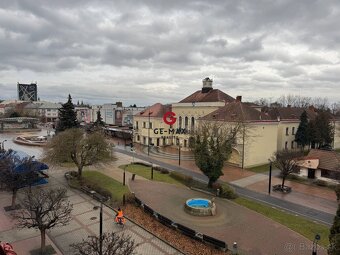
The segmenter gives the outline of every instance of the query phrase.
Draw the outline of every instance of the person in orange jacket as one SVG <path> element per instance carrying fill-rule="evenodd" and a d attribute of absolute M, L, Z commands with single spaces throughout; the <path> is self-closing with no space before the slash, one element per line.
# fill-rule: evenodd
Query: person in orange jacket
<path fill-rule="evenodd" d="M 118 209 L 115 219 L 115 221 L 118 225 L 118 223 L 125 224 L 125 220 L 123 212 L 121 208 L 118 208 Z"/>

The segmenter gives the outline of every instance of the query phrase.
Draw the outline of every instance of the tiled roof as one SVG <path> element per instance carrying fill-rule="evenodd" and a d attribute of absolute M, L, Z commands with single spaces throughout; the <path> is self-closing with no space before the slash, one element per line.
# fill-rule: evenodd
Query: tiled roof
<path fill-rule="evenodd" d="M 304 110 L 306 110 L 308 118 L 311 119 L 315 119 L 315 118 L 317 114 L 314 110 L 308 108 L 308 109 L 301 108 L 297 107 L 279 107 L 275 108 L 271 108 L 268 110 L 268 114 L 272 116 L 272 118 L 276 118 L 280 117 L 281 120 L 299 120 L 301 115 L 302 114 Z"/>
<path fill-rule="evenodd" d="M 311 149 L 306 158 L 304 159 L 319 159 L 319 163 L 318 168 L 321 169 L 333 171 L 339 171 L 340 173 L 340 154 L 335 151 L 320 150 L 316 149 Z"/>
<path fill-rule="evenodd" d="M 232 121 L 248 121 L 252 122 L 265 121 L 272 121 L 276 122 L 277 120 L 276 118 L 272 118 L 269 114 L 262 112 L 259 111 L 239 101 L 235 101 L 231 103 L 230 103 L 225 106 L 220 108 L 213 112 L 201 118 L 203 120 L 209 120 Z"/>
<path fill-rule="evenodd" d="M 202 90 L 199 90 L 195 92 L 189 96 L 179 102 L 180 103 L 184 103 L 203 102 L 224 102 L 222 101 L 229 102 L 233 102 L 235 99 L 218 89 L 212 89 L 206 93 L 202 93 Z"/>
<path fill-rule="evenodd" d="M 165 105 L 159 104 L 161 103 L 157 103 L 153 105 L 138 113 L 134 116 L 147 117 L 148 117 L 150 112 L 150 117 L 163 117 L 164 114 L 172 109 L 170 104 Z"/>

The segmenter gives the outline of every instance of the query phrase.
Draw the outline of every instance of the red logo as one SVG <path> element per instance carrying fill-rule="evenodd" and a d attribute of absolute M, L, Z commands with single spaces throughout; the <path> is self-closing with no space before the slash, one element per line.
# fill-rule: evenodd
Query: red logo
<path fill-rule="evenodd" d="M 170 112 L 166 112 L 163 116 L 163 119 L 165 123 L 169 125 L 173 125 L 176 121 L 177 118 L 175 118 L 176 114 L 174 112 L 168 111 Z"/>

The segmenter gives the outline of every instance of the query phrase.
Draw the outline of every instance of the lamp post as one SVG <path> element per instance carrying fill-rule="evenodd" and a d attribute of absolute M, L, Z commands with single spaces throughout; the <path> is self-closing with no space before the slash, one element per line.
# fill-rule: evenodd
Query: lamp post
<path fill-rule="evenodd" d="M 150 112 L 150 108 L 149 107 L 148 118 L 148 157 L 150 153 L 150 114 L 153 112 Z"/>
<path fill-rule="evenodd" d="M 269 158 L 270 165 L 269 166 L 269 180 L 268 191 L 269 196 L 271 192 L 271 183 L 272 169 L 272 162 Z"/>
<path fill-rule="evenodd" d="M 312 255 L 317 255 L 317 243 L 321 238 L 319 234 L 316 234 L 313 242 L 313 246 Z"/>
<path fill-rule="evenodd" d="M 1 145 L 2 145 L 0 149 L 3 151 L 5 151 L 4 144 L 7 140 L 3 140 L 1 143 Z"/>
<path fill-rule="evenodd" d="M 126 168 L 126 164 L 124 167 L 123 178 L 123 186 L 125 186 L 126 172 L 125 173 Z"/>
<path fill-rule="evenodd" d="M 100 206 L 96 206 L 92 208 L 95 210 L 98 210 L 96 209 L 100 208 L 100 220 L 99 237 L 99 253 L 100 255 L 104 254 L 102 252 L 103 233 L 103 202 L 101 198 L 100 201 Z"/>
<path fill-rule="evenodd" d="M 151 163 L 151 180 L 153 180 L 153 163 Z"/>
<path fill-rule="evenodd" d="M 179 161 L 178 162 L 180 166 L 181 163 L 181 145 L 180 140 L 178 140 L 179 148 Z"/>

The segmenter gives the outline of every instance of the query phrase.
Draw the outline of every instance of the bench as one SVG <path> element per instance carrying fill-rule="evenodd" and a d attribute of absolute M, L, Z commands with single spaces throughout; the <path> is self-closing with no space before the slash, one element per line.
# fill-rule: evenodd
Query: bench
<path fill-rule="evenodd" d="M 196 231 L 185 226 L 178 223 L 175 225 L 177 225 L 177 229 L 183 233 L 183 234 L 195 239 L 197 239 L 196 232 Z"/>
<path fill-rule="evenodd" d="M 141 206 L 142 205 L 142 201 L 136 197 L 135 196 L 135 201 L 138 206 Z"/>
<path fill-rule="evenodd" d="M 203 234 L 203 241 L 214 246 L 216 248 L 218 248 L 224 251 L 227 250 L 227 244 L 223 241 L 217 239 L 210 236 L 206 235 Z"/>
<path fill-rule="evenodd" d="M 154 210 L 145 204 L 144 204 L 143 208 L 144 206 L 144 211 L 152 216 L 154 216 Z"/>
<path fill-rule="evenodd" d="M 174 225 L 174 222 L 168 218 L 159 214 L 157 214 L 158 221 L 164 225 L 168 227 L 172 227 L 173 229 Z"/>

